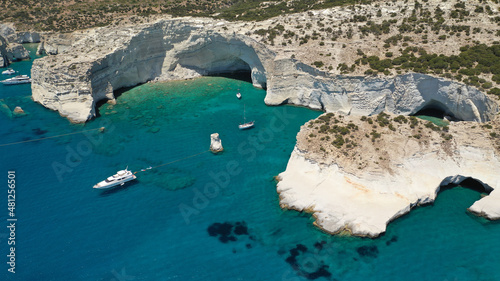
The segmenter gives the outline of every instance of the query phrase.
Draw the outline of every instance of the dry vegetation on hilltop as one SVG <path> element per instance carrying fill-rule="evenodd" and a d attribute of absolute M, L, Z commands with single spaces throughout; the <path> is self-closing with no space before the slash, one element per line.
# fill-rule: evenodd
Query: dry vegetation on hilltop
<path fill-rule="evenodd" d="M 317 67 L 326 72 L 357 75 L 394 75 L 409 72 L 427 73 L 448 78 L 469 84 L 500 97 L 500 90 L 498 86 L 500 82 L 500 17 L 498 0 L 487 1 L 430 0 L 426 1 L 405 0 L 407 1 L 380 1 L 370 5 L 349 5 L 326 10 L 277 17 L 264 22 L 256 23 L 251 33 L 260 41 L 269 45 L 284 56 L 293 57 Z"/>
<path fill-rule="evenodd" d="M 24 29 L 42 31 L 50 31 L 65 32 L 99 26 L 104 26 L 133 15 L 141 16 L 145 17 L 160 14 L 168 14 L 182 16 L 196 15 L 199 16 L 205 16 L 227 7 L 231 5 L 232 0 L 167 0 L 163 1 L 147 0 L 138 1 L 136 0 L 93 0 L 89 1 L 77 0 L 70 1 L 58 0 L 0 0 L 0 9 L 3 11 L 0 15 L 0 21 L 7 22 L 15 22 L 19 30 Z"/>
<path fill-rule="evenodd" d="M 0 7 L 5 13 L 0 14 L 0 21 L 14 21 L 19 29 L 66 31 L 110 24 L 118 24 L 133 15 L 146 17 L 161 14 L 201 16 L 208 16 L 230 20 L 243 20 L 220 28 L 248 35 L 267 45 L 282 57 L 291 57 L 333 74 L 366 75 L 393 75 L 411 72 L 426 73 L 451 79 L 471 85 L 500 98 L 500 0 L 465 1 L 461 0 L 395 0 L 391 1 L 317 0 L 304 0 L 300 1 L 286 0 L 267 1 L 255 0 L 168 0 L 164 2 L 128 0 L 63 1 L 59 0 L 37 2 L 30 0 L 0 0 Z"/>
<path fill-rule="evenodd" d="M 427 146 L 432 143 L 441 145 L 440 153 L 452 155 L 455 144 L 454 138 L 460 138 L 462 142 L 472 141 L 479 136 L 486 136 L 500 154 L 500 131 L 498 125 L 498 120 L 491 121 L 481 125 L 474 122 L 456 122 L 452 124 L 438 126 L 429 121 L 422 120 L 413 116 L 394 115 L 383 113 L 371 117 L 345 116 L 339 114 L 327 113 L 303 125 L 297 137 L 297 145 L 299 149 L 305 151 L 314 159 L 318 161 L 344 161 L 344 168 L 355 174 L 356 170 L 364 169 L 369 166 L 374 169 L 390 170 L 394 165 L 391 161 L 394 153 L 405 153 L 392 151 L 391 143 L 405 143 L 404 148 L 408 145 L 419 146 Z"/>
<path fill-rule="evenodd" d="M 40 31 L 53 31 L 64 32 L 91 27 L 108 25 L 115 20 L 134 15 L 146 17 L 161 14 L 168 14 L 176 16 L 208 16 L 230 20 L 258 21 L 280 15 L 305 11 L 312 9 L 320 9 L 352 3 L 370 3 L 372 0 L 303 0 L 299 1 L 281 0 L 167 0 L 163 1 L 151 0 L 93 0 L 89 1 L 77 0 L 68 1 L 60 0 L 0 0 L 0 8 L 2 12 L 0 16 L 0 21 L 16 23 L 19 29 L 34 29 Z"/>

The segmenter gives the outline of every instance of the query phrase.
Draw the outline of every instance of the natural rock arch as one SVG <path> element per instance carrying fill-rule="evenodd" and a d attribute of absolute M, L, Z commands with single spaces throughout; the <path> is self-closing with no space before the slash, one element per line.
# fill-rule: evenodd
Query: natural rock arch
<path fill-rule="evenodd" d="M 244 70 L 249 71 L 253 85 L 267 90 L 264 101 L 267 105 L 294 104 L 327 111 L 355 115 L 373 115 L 383 111 L 406 115 L 416 112 L 431 100 L 440 101 L 457 119 L 482 122 L 492 120 L 498 111 L 498 105 L 476 88 L 445 79 L 417 73 L 404 74 L 394 77 L 359 77 L 335 75 L 321 71 L 294 59 L 278 56 L 264 45 L 245 35 L 225 31 L 223 27 L 227 22 L 204 19 L 179 18 L 159 20 L 155 22 L 135 26 L 109 27 L 75 33 L 67 36 L 62 40 L 56 36 L 43 42 L 43 49 L 58 53 L 35 61 L 32 70 L 32 91 L 34 100 L 77 123 L 84 122 L 96 116 L 95 105 L 102 100 L 113 100 L 115 90 L 155 80 L 160 81 L 186 79 L 218 73 Z"/>
<path fill-rule="evenodd" d="M 479 192 L 491 193 L 494 189 L 494 188 L 480 180 L 476 178 L 469 176 L 464 176 L 459 175 L 447 177 L 443 180 L 437 189 L 436 194 L 443 190 L 455 187 L 459 185 L 475 190 Z"/>
<path fill-rule="evenodd" d="M 207 37 L 197 37 L 190 40 L 194 43 L 188 45 L 181 49 L 173 50 L 173 54 L 166 54 L 171 57 L 170 62 L 166 63 L 162 71 L 165 75 L 163 76 L 170 79 L 177 76 L 180 79 L 185 79 L 186 77 L 200 75 L 212 75 L 224 73 L 242 72 L 246 72 L 250 73 L 252 82 L 255 87 L 266 88 L 267 83 L 266 70 L 262 61 L 257 52 L 260 49 L 254 47 L 255 42 L 250 42 L 247 37 L 232 35 L 226 37 L 221 34 L 214 34 Z M 273 54 L 267 53 L 268 56 Z"/>
<path fill-rule="evenodd" d="M 267 86 L 267 72 L 276 54 L 248 36 L 232 33 L 223 33 L 208 29 L 202 24 L 185 20 L 161 20 L 157 23 L 120 30 L 105 28 L 83 34 L 74 34 L 74 42 L 69 46 L 59 48 L 58 43 L 61 41 L 54 40 L 56 46 L 52 46 L 49 40 L 44 42 L 44 47 L 53 50 L 63 50 L 56 56 L 51 56 L 35 61 L 32 70 L 33 81 L 32 85 L 33 99 L 51 109 L 59 111 L 61 115 L 76 123 L 84 122 L 96 116 L 96 105 L 104 100 L 115 100 L 114 91 L 150 81 L 160 81 L 186 79 L 207 75 L 238 71 L 249 72 L 254 86 L 263 88 Z"/>
<path fill-rule="evenodd" d="M 115 52 L 94 65 L 92 69 L 92 83 L 94 102 L 96 104 L 104 99 L 110 100 L 114 99 L 114 91 L 126 87 L 130 87 L 153 80 L 159 81 L 174 80 L 180 80 L 202 76 L 238 72 L 248 72 L 254 86 L 262 88 L 266 87 L 265 69 L 256 51 L 255 46 L 251 46 L 252 43 L 247 37 L 215 33 L 199 35 L 197 34 L 186 37 L 179 43 L 170 46 L 163 44 L 166 42 L 151 42 L 165 39 L 158 39 L 158 34 L 147 36 L 139 35 L 132 39 L 126 49 Z M 112 75 L 106 75 L 110 68 L 118 68 L 112 66 L 120 66 Z M 153 53 L 151 44 L 160 46 Z M 104 88 L 103 83 L 108 83 Z"/>
<path fill-rule="evenodd" d="M 425 115 L 439 118 L 443 119 L 442 118 L 446 117 L 454 120 L 455 121 L 460 119 L 456 118 L 450 109 L 442 103 L 433 99 L 432 99 L 424 105 L 418 108 L 416 108 L 414 113 L 410 114 L 415 116 L 420 115 Z"/>

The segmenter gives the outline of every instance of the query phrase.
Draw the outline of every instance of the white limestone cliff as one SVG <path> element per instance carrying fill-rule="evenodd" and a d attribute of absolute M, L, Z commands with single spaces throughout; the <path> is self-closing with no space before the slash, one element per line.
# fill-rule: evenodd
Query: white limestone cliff
<path fill-rule="evenodd" d="M 158 81 L 174 79 L 184 79 L 208 74 L 231 71 L 247 71 L 251 73 L 253 84 L 258 87 L 266 87 L 265 74 L 273 57 L 273 53 L 249 37 L 231 33 L 224 34 L 213 32 L 210 27 L 217 23 L 212 20 L 175 19 L 171 20 L 160 20 L 155 23 L 117 28 L 101 28 L 89 30 L 74 35 L 71 47 L 66 44 L 60 45 L 44 42 L 43 49 L 58 53 L 54 56 L 49 56 L 35 61 L 32 68 L 32 91 L 34 100 L 51 109 L 56 110 L 73 122 L 84 122 L 95 116 L 95 104 L 102 99 L 114 100 L 113 91 L 122 88 L 154 80 Z"/>
<path fill-rule="evenodd" d="M 29 52 L 20 44 L 25 43 L 31 43 L 40 41 L 40 37 L 39 33 L 35 32 L 22 32 L 18 33 L 15 29 L 13 24 L 5 23 L 0 23 L 0 67 L 4 67 L 14 61 L 22 60 L 30 58 Z"/>
<path fill-rule="evenodd" d="M 282 60 L 276 63 L 275 71 L 269 75 L 267 94 L 265 100 L 266 104 L 275 105 L 286 103 L 300 105 L 329 112 L 341 112 L 345 114 L 362 115 L 373 115 L 384 111 L 396 114 L 411 115 L 426 107 L 436 107 L 461 120 L 485 122 L 492 119 L 498 110 L 497 104 L 476 88 L 449 80 L 428 75 L 413 73 L 384 78 L 372 77 L 332 76 L 296 61 L 288 60 Z"/>
<path fill-rule="evenodd" d="M 326 138 L 329 133 L 324 134 L 318 133 L 314 120 L 303 126 L 297 137 L 297 144 L 289 160 L 286 170 L 280 174 L 277 189 L 280 196 L 280 203 L 283 208 L 311 212 L 316 219 L 315 224 L 329 233 L 347 231 L 355 235 L 375 237 L 384 232 L 388 223 L 398 217 L 410 211 L 412 207 L 433 202 L 442 186 L 452 183 L 457 184 L 468 178 L 473 178 L 479 181 L 487 192 L 493 191 L 470 207 L 471 212 L 493 219 L 500 219 L 500 155 L 498 149 L 494 149 L 493 138 L 488 130 L 472 122 L 454 122 L 449 125 L 449 132 L 433 131 L 422 125 L 410 128 L 405 124 L 394 123 L 395 132 L 383 126 L 373 130 L 373 125 L 361 121 L 359 117 L 347 116 L 336 126 L 340 126 L 351 123 L 358 127 L 349 137 L 349 145 L 345 145 L 340 149 L 333 147 L 329 141 L 318 141 L 320 137 Z M 375 139 L 366 133 L 375 130 L 382 135 Z M 443 139 L 443 134 L 452 136 L 452 139 Z"/>
<path fill-rule="evenodd" d="M 276 54 L 264 45 L 230 27 L 239 24 L 209 19 L 178 18 L 174 19 L 167 18 L 148 23 L 126 26 L 97 28 L 62 35 L 54 34 L 45 36 L 38 50 L 51 55 L 35 61 L 32 70 L 32 91 L 34 100 L 51 109 L 58 111 L 72 121 L 78 123 L 87 121 L 96 115 L 95 106 L 101 100 L 114 100 L 114 90 L 151 81 L 194 78 L 198 76 L 223 72 L 249 71 L 254 86 L 266 88 L 265 104 L 272 105 L 289 103 L 327 111 L 358 115 L 376 114 L 383 111 L 399 114 L 413 114 L 422 108 L 430 106 L 437 107 L 462 120 L 486 121 L 491 120 L 499 106 L 476 88 L 448 80 L 420 74 L 407 74 L 391 78 L 353 77 L 330 75 L 292 59 L 278 58 Z"/>

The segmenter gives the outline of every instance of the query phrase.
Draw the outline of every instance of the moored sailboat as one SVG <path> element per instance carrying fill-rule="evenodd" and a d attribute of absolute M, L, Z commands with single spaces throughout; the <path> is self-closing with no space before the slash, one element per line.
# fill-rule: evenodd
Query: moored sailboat
<path fill-rule="evenodd" d="M 239 129 L 242 130 L 251 128 L 255 125 L 254 124 L 255 121 L 246 122 L 245 109 L 245 105 L 244 108 L 244 122 L 243 124 L 239 124 Z"/>

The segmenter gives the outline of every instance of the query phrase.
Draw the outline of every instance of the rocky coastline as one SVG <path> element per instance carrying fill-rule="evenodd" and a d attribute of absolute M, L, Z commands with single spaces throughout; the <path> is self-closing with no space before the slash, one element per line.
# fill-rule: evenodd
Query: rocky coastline
<path fill-rule="evenodd" d="M 470 178 L 477 180 L 489 195 L 474 203 L 469 209 L 473 213 L 492 219 L 500 219 L 500 180 L 497 175 L 500 170 L 500 153 L 499 138 L 496 134 L 500 127 L 497 119 L 483 126 L 475 122 L 452 122 L 442 128 L 414 117 L 397 116 L 383 113 L 373 117 L 347 116 L 329 113 L 322 116 L 303 125 L 297 136 L 297 143 L 284 172 L 279 175 L 278 191 L 282 208 L 310 212 L 316 219 L 315 224 L 326 232 L 334 234 L 344 232 L 360 236 L 376 237 L 385 232 L 387 224 L 398 217 L 407 213 L 415 206 L 432 203 L 435 199 L 441 187 L 450 184 L 459 184 L 463 181 Z"/>
<path fill-rule="evenodd" d="M 40 34 L 37 32 L 17 32 L 13 24 L 0 23 L 0 67 L 6 67 L 11 63 L 15 61 L 24 60 L 30 58 L 29 52 L 21 45 L 24 43 L 36 43 L 40 42 L 41 38 Z"/>
<path fill-rule="evenodd" d="M 375 237 L 384 232 L 388 223 L 416 206 L 433 202 L 442 185 L 457 184 L 469 178 L 477 179 L 489 194 L 468 208 L 473 213 L 492 219 L 500 219 L 500 182 L 497 175 L 500 170 L 498 103 L 477 88 L 445 78 L 425 74 L 409 73 L 392 76 L 346 76 L 320 70 L 285 54 L 283 50 L 262 43 L 248 32 L 253 28 L 242 23 L 204 18 L 178 18 L 164 17 L 136 24 L 102 27 L 65 34 L 45 34 L 38 51 L 49 55 L 34 62 L 32 70 L 32 86 L 33 100 L 67 118 L 73 123 L 85 123 L 97 115 L 96 105 L 102 101 L 115 102 L 115 90 L 148 82 L 188 79 L 211 74 L 240 71 L 247 72 L 254 86 L 266 89 L 265 103 L 269 105 L 293 104 L 327 112 L 319 118 L 306 123 L 297 136 L 297 144 L 291 155 L 286 171 L 280 174 L 277 189 L 280 195 L 280 203 L 283 208 L 312 212 L 318 226 L 329 233 L 349 232 L 355 235 Z M 451 123 L 444 129 L 407 117 L 426 109 L 440 110 L 451 120 L 462 121 Z M 390 123 L 382 125 L 377 120 L 379 116 Z"/>
<path fill-rule="evenodd" d="M 114 100 L 114 91 L 146 82 L 185 79 L 222 72 L 247 71 L 255 87 L 266 88 L 267 94 L 264 101 L 267 105 L 294 104 L 331 112 L 341 112 L 345 114 L 364 115 L 378 114 L 383 111 L 406 115 L 413 114 L 425 107 L 438 107 L 461 120 L 484 122 L 492 119 L 498 110 L 498 105 L 476 88 L 447 79 L 423 74 L 411 73 L 390 77 L 368 77 L 335 75 L 321 71 L 292 58 L 283 58 L 265 45 L 244 34 L 236 33 L 231 23 L 213 19 L 168 18 L 149 23 L 130 26 L 106 27 L 71 33 L 63 36 L 46 36 L 39 50 L 51 55 L 35 61 L 32 70 L 32 83 L 33 99 L 46 107 L 57 111 L 74 123 L 86 122 L 96 116 L 96 104 L 102 100 Z"/>

